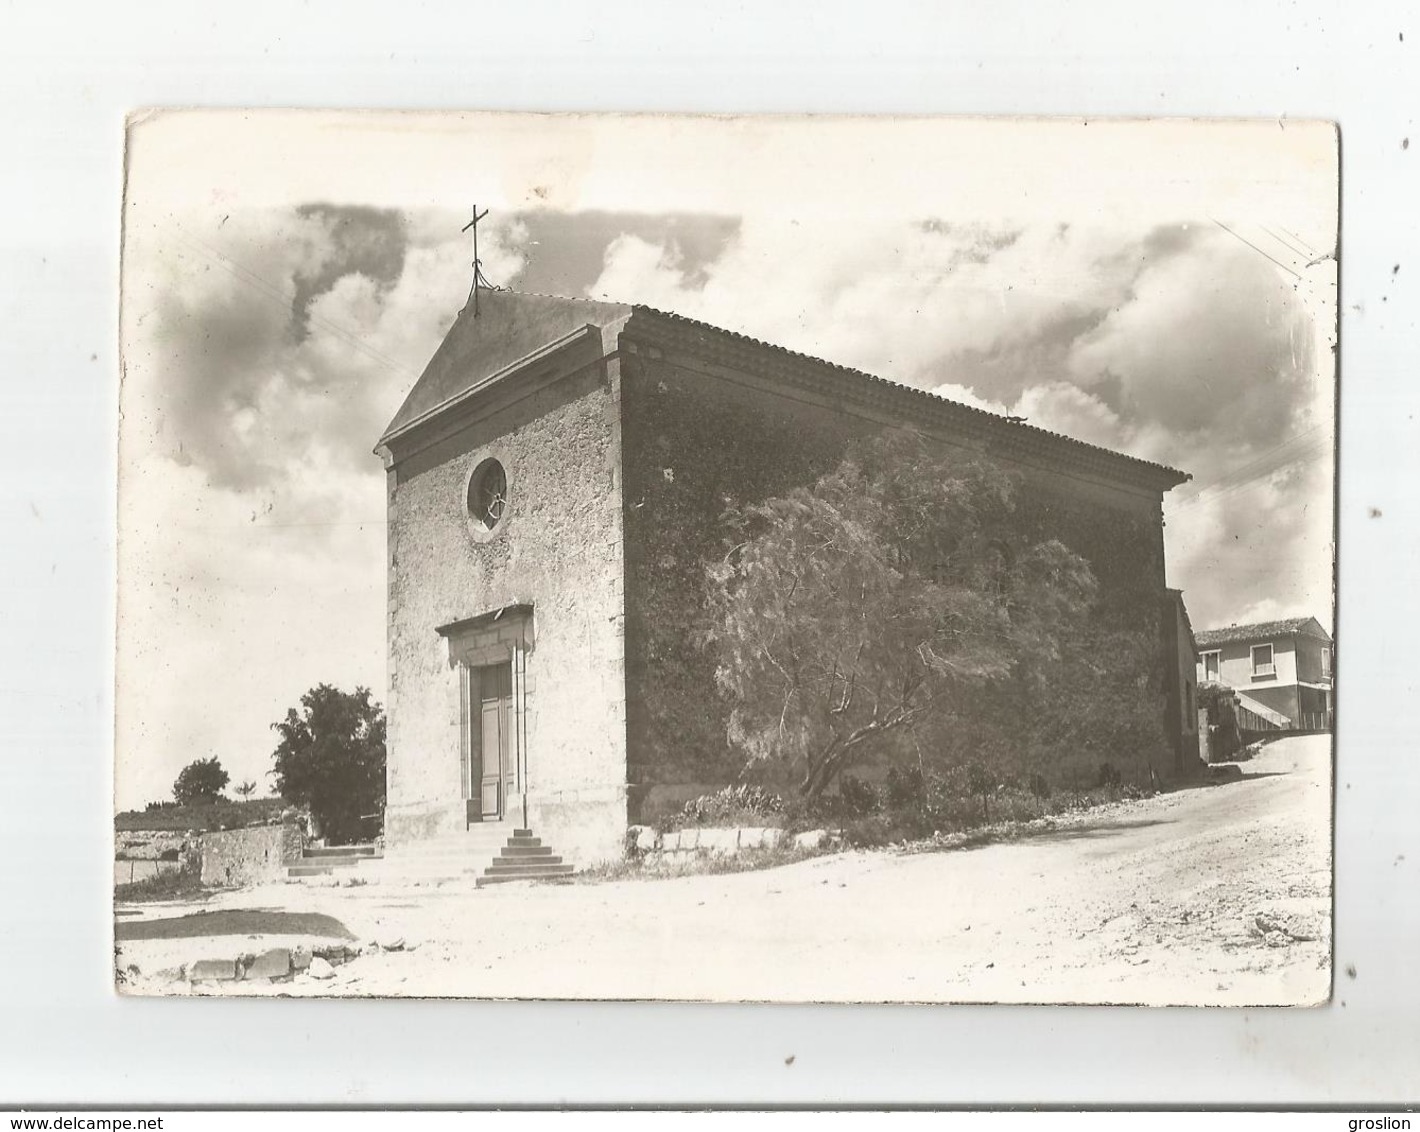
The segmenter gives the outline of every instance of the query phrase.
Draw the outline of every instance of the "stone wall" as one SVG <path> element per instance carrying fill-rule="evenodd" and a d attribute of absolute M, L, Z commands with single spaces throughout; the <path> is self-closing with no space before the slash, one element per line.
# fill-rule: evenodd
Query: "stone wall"
<path fill-rule="evenodd" d="M 302 837 L 299 827 L 292 822 L 278 825 L 258 826 L 234 830 L 208 832 L 201 835 L 201 884 L 213 887 L 235 887 L 279 880 L 285 878 L 287 867 L 301 858 Z"/>
<path fill-rule="evenodd" d="M 618 857 L 626 825 L 621 498 L 618 447 L 620 393 L 615 364 L 597 362 L 472 421 L 429 448 L 403 458 L 389 471 L 389 731 L 387 837 L 392 845 L 463 828 L 465 809 L 461 756 L 460 672 L 437 628 L 515 605 L 531 606 L 532 641 L 525 654 L 525 738 L 531 823 L 539 835 L 577 863 Z M 492 456 L 507 472 L 509 505 L 506 517 L 491 533 L 472 530 L 465 493 L 472 470 Z"/>
<path fill-rule="evenodd" d="M 115 838 L 114 885 L 135 883 L 165 874 L 188 871 L 198 872 L 201 859 L 200 834 L 176 831 L 117 831 Z"/>
<path fill-rule="evenodd" d="M 841 833 L 819 828 L 792 834 L 778 827 L 690 827 L 662 832 L 648 826 L 631 826 L 627 833 L 627 854 L 652 868 L 682 868 L 716 856 L 731 857 L 750 852 L 785 848 L 805 853 L 838 846 L 842 843 Z"/>

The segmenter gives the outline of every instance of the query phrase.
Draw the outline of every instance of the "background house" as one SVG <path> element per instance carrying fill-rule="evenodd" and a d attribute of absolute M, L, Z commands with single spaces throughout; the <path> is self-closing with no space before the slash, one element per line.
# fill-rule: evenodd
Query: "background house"
<path fill-rule="evenodd" d="M 1199 651 L 1198 676 L 1199 683 L 1220 683 L 1234 689 L 1241 706 L 1286 729 L 1325 730 L 1332 724 L 1334 667 L 1332 637 L 1315 618 L 1309 617 L 1199 631 L 1196 636 Z"/>

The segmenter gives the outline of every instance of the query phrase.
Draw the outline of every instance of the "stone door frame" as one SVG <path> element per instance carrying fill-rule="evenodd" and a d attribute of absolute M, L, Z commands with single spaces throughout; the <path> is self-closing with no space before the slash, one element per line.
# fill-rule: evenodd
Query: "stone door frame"
<path fill-rule="evenodd" d="M 523 827 L 527 826 L 528 766 L 527 658 L 535 642 L 532 604 L 510 605 L 439 627 L 436 631 L 447 641 L 449 667 L 458 673 L 460 705 L 460 791 L 471 780 L 472 730 L 478 692 L 474 685 L 478 668 L 508 664 L 511 672 L 511 696 L 509 752 L 513 764 L 516 795 L 504 798 L 502 820 L 520 812 Z"/>

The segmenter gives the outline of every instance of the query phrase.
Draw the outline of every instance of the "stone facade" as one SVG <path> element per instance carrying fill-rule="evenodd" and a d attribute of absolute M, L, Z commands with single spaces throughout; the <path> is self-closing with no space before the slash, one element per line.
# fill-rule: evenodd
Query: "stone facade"
<path fill-rule="evenodd" d="M 851 371 L 644 308 L 496 292 L 482 295 L 479 317 L 464 311 L 377 448 L 387 465 L 389 532 L 389 728 L 387 838 L 393 844 L 461 829 L 472 819 L 469 743 L 474 710 L 469 689 L 489 665 L 508 663 L 514 765 L 504 816 L 520 819 L 525 798 L 530 825 L 567 859 L 582 863 L 621 855 L 627 827 L 663 799 L 679 799 L 734 779 L 740 767 L 727 743 L 707 658 L 694 647 L 706 559 L 720 548 L 716 520 L 727 503 L 762 499 L 813 479 L 836 464 L 850 440 L 902 426 L 1004 462 L 1023 476 L 1018 513 L 1036 535 L 1058 538 L 1090 561 L 1119 624 L 1155 633 L 1164 588 L 1161 497 L 1181 475 Z M 474 521 L 470 491 L 490 459 L 506 469 L 506 512 L 491 529 Z"/>
<path fill-rule="evenodd" d="M 618 856 L 627 822 L 623 662 L 622 499 L 619 462 L 620 372 L 596 336 L 547 361 L 535 379 L 514 391 L 495 389 L 489 398 L 386 442 L 389 528 L 388 790 L 385 834 L 392 845 L 463 828 L 467 820 L 465 687 L 471 670 L 506 657 L 514 663 L 512 758 L 517 768 L 503 816 L 521 821 L 524 794 L 531 826 L 569 858 L 584 861 Z M 507 513 L 493 531 L 479 531 L 470 521 L 466 494 L 473 471 L 491 457 L 507 470 Z M 485 298 L 481 317 L 496 325 L 502 295 Z M 522 609 L 517 624 L 500 624 L 491 618 L 510 606 Z M 528 350 L 544 344 L 536 338 L 558 327 L 532 326 Z M 471 637 L 456 627 L 474 621 Z"/>

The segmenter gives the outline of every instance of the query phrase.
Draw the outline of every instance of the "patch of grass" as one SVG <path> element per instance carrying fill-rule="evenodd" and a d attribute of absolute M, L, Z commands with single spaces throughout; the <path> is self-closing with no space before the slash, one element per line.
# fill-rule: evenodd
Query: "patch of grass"
<path fill-rule="evenodd" d="M 205 899 L 211 895 L 211 890 L 204 888 L 196 872 L 183 871 L 162 874 L 132 883 L 116 885 L 114 889 L 115 901 L 137 903 L 179 899 Z"/>
<path fill-rule="evenodd" d="M 343 923 L 326 914 L 290 912 L 268 909 L 218 909 L 165 918 L 121 921 L 114 927 L 116 941 L 264 935 L 297 935 L 350 940 L 356 938 Z"/>

